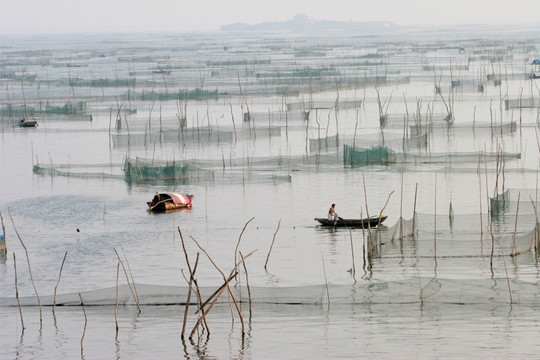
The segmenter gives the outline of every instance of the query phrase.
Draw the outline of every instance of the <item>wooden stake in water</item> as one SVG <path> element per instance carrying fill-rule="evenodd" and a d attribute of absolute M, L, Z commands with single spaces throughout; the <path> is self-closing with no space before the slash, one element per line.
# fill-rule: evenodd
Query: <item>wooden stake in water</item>
<path fill-rule="evenodd" d="M 54 293 L 53 312 L 55 311 L 56 301 L 57 290 L 60 283 L 61 277 L 62 272 L 63 268 L 67 255 L 68 252 L 66 251 L 62 262 L 57 283 L 55 287 Z"/>
<path fill-rule="evenodd" d="M 253 220 L 254 220 L 255 217 L 253 217 L 248 221 L 247 221 L 243 228 L 242 232 L 240 233 L 239 237 L 235 250 L 235 265 L 237 262 L 237 255 L 239 246 L 242 236 L 246 229 L 248 224 Z"/>
<path fill-rule="evenodd" d="M 479 195 L 480 219 L 480 233 L 481 239 L 483 236 L 483 224 L 482 205 L 482 194 L 481 174 L 480 172 L 481 160 L 479 156 L 477 169 L 479 180 Z"/>
<path fill-rule="evenodd" d="M 242 334 L 244 337 L 245 333 L 245 326 L 243 317 L 242 312 L 234 294 L 225 275 L 221 269 L 220 269 L 206 250 L 200 246 L 200 245 L 194 237 L 190 235 L 190 236 L 195 243 L 207 256 L 210 261 L 214 266 L 221 274 L 224 280 L 225 280 L 226 286 L 232 298 L 239 316 L 241 320 L 242 328 Z M 240 264 L 241 263 L 237 263 L 234 269 L 235 272 L 237 270 L 236 269 Z"/>
<path fill-rule="evenodd" d="M 131 282 L 133 285 L 134 290 L 137 301 L 138 303 L 139 298 L 134 279 L 129 263 L 127 256 L 123 248 L 123 246 L 121 246 L 122 251 L 125 259 L 126 261 L 126 265 L 127 265 L 131 280 Z"/>
<path fill-rule="evenodd" d="M 216 303 L 226 287 L 230 290 L 229 284 L 238 274 L 237 269 L 240 265 L 242 263 L 256 251 L 258 250 L 256 249 L 251 252 L 241 259 L 240 263 L 236 264 L 234 268 L 232 269 L 228 279 L 224 283 L 224 284 L 217 289 L 206 301 L 201 304 L 201 309 L 205 308 L 208 303 L 213 299 L 214 299 L 207 310 L 200 316 L 191 333 L 189 339 L 192 339 L 195 332 L 202 321 L 205 321 L 206 316 Z M 208 256 L 208 254 L 200 246 L 196 240 L 191 236 L 190 236 L 195 242 L 200 249 Z M 213 262 L 209 256 L 210 261 L 216 266 Z"/>
<path fill-rule="evenodd" d="M 21 324 L 24 331 L 25 327 L 23 317 L 22 309 L 21 305 L 20 300 L 18 289 L 18 278 L 17 274 L 16 257 L 15 253 L 13 253 L 14 266 L 15 282 L 16 293 L 16 297 L 18 304 L 21 320 Z"/>
<path fill-rule="evenodd" d="M 417 195 L 418 183 L 416 183 L 415 189 L 415 193 L 413 211 L 413 220 L 412 229 L 412 233 L 415 234 L 416 228 L 416 213 Z"/>
<path fill-rule="evenodd" d="M 190 334 L 189 338 L 190 340 L 194 337 L 193 336 L 197 330 L 202 321 L 206 321 L 206 315 L 211 311 L 213 307 L 217 302 L 219 298 L 225 289 L 225 288 L 238 274 L 238 272 L 234 272 L 225 282 L 222 286 L 220 286 L 212 296 L 207 300 L 203 303 L 203 306 L 206 306 L 208 302 L 212 299 L 214 300 L 212 302 L 206 311 L 199 317 Z"/>
<path fill-rule="evenodd" d="M 119 297 L 119 277 L 120 261 L 118 261 L 117 263 L 117 267 L 116 286 L 116 300 L 115 313 L 116 333 L 118 335 L 119 326 L 118 321 L 118 317 Z"/>
<path fill-rule="evenodd" d="M 240 250 L 239 254 L 242 260 L 242 262 L 246 277 L 246 285 L 248 293 L 249 305 L 250 315 L 250 319 L 251 321 L 252 313 L 252 297 L 250 288 L 249 284 L 249 280 L 246 263 L 245 264 L 244 258 Z"/>
<path fill-rule="evenodd" d="M 403 231 L 403 217 L 402 213 L 403 203 L 403 169 L 401 169 L 401 184 L 400 193 L 401 191 L 400 198 L 400 240 L 402 240 L 404 236 Z"/>
<path fill-rule="evenodd" d="M 515 227 L 513 239 L 513 255 L 515 258 L 516 254 L 516 239 L 518 220 L 519 211 L 520 197 L 520 192 L 518 192 L 518 197 L 516 213 Z"/>
<path fill-rule="evenodd" d="M 188 310 L 190 305 L 191 299 L 191 294 L 193 290 L 193 283 L 195 280 L 194 276 L 198 265 L 199 259 L 199 253 L 197 253 L 196 261 L 193 270 L 191 270 L 191 267 L 188 263 L 188 267 L 190 272 L 188 295 L 186 302 L 184 316 L 183 325 L 181 335 L 181 339 L 183 340 L 185 336 L 185 331 L 187 323 Z M 186 261 L 190 261 L 187 258 L 187 252 L 186 255 Z"/>
<path fill-rule="evenodd" d="M 264 267 L 266 271 L 267 268 L 267 265 L 271 251 L 273 247 L 275 240 L 276 235 L 280 227 L 281 218 L 278 223 L 278 225 L 276 230 L 273 236 L 273 239 L 269 250 L 267 256 Z"/>
<path fill-rule="evenodd" d="M 514 303 L 513 302 L 513 298 L 510 283 L 507 266 L 504 253 L 503 252 L 501 248 L 501 253 L 503 260 L 504 263 L 506 276 L 509 293 L 510 299 L 510 304 Z"/>
<path fill-rule="evenodd" d="M 138 297 L 134 290 L 132 286 L 128 275 L 125 267 L 116 249 L 113 248 L 114 252 L 115 252 L 126 277 L 127 282 L 138 309 L 139 314 L 140 314 L 142 310 L 141 309 L 139 303 Z"/>
<path fill-rule="evenodd" d="M 83 333 L 81 339 L 81 356 L 84 360 L 84 344 L 83 346 L 87 325 L 87 315 L 85 309 L 84 302 L 81 293 L 79 293 L 79 296 L 81 301 L 81 305 L 83 310 L 85 321 Z"/>
<path fill-rule="evenodd" d="M 355 269 L 355 261 L 354 250 L 352 234 L 352 230 L 350 229 L 349 228 L 350 234 L 351 254 L 352 256 L 352 275 L 355 282 L 356 284 L 355 274 L 356 270 Z"/>
<path fill-rule="evenodd" d="M 324 255 L 322 255 L 322 263 L 324 276 L 326 289 L 327 294 L 328 306 L 328 310 L 330 307 L 330 297 L 328 284 L 326 272 L 325 268 Z"/>
<path fill-rule="evenodd" d="M 40 331 L 42 328 L 43 322 L 42 309 L 42 305 L 41 300 L 39 295 L 34 281 L 29 258 L 28 251 L 18 232 L 12 217 L 11 214 L 8 208 L 8 212 L 18 238 L 25 251 L 30 276 L 31 280 L 36 296 L 38 300 L 40 311 Z"/>
<path fill-rule="evenodd" d="M 434 189 L 435 187 L 434 196 L 434 253 L 435 259 L 437 256 L 437 207 L 437 175 L 435 172 L 435 176 Z"/>

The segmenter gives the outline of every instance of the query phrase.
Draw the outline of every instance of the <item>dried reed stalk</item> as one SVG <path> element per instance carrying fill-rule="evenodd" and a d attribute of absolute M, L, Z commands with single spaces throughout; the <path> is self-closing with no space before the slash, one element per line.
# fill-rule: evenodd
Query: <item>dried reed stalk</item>
<path fill-rule="evenodd" d="M 266 271 L 267 268 L 267 265 L 269 258 L 271 252 L 274 244 L 275 238 L 280 227 L 281 218 L 278 223 L 277 229 L 276 230 L 273 236 L 273 239 L 270 247 L 268 252 L 264 267 Z"/>
<path fill-rule="evenodd" d="M 28 251 L 18 232 L 10 212 L 9 213 L 9 209 L 8 212 L 18 238 L 25 251 L 30 276 L 33 287 L 38 300 L 40 311 L 40 330 L 42 329 L 43 321 L 42 309 L 42 305 L 41 300 L 34 282 L 33 276 L 30 263 Z"/>
<path fill-rule="evenodd" d="M 21 320 L 21 324 L 24 331 L 25 327 L 23 317 L 22 309 L 20 301 L 19 293 L 18 288 L 18 278 L 17 274 L 16 257 L 15 253 L 13 253 L 14 266 L 15 282 L 16 293 L 16 297 L 18 304 Z"/>
<path fill-rule="evenodd" d="M 56 302 L 57 290 L 60 283 L 61 277 L 62 272 L 63 268 L 67 255 L 68 252 L 66 251 L 62 262 L 57 283 L 55 287 L 54 294 L 53 309 L 53 313 L 55 310 Z"/>

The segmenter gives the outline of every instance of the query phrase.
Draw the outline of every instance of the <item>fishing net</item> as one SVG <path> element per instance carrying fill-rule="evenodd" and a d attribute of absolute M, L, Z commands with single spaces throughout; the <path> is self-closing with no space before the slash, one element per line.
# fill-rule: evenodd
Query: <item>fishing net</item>
<path fill-rule="evenodd" d="M 209 179 L 213 178 L 213 173 L 210 171 L 204 171 L 188 163 L 182 162 L 177 162 L 176 160 L 162 161 L 150 159 L 146 159 L 137 157 L 134 159 L 130 157 L 126 157 L 124 161 L 123 170 L 127 181 L 135 181 L 135 182 L 152 180 L 183 181 Z"/>
<path fill-rule="evenodd" d="M 396 246 L 409 249 L 409 256 L 453 258 L 484 257 L 490 256 L 492 247 L 496 247 L 497 255 L 516 255 L 529 253 L 537 248 L 539 226 L 534 215 L 522 215 L 518 218 L 511 215 L 491 221 L 487 214 L 477 215 L 439 215 L 417 214 L 412 219 L 406 220 L 401 218 L 393 225 L 389 227 L 380 227 L 370 230 L 368 240 L 371 256 L 382 258 L 390 256 L 396 256 Z"/>

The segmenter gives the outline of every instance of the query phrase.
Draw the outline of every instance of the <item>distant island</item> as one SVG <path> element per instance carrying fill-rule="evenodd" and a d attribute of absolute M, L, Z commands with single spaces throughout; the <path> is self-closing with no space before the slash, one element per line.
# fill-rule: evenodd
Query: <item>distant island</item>
<path fill-rule="evenodd" d="M 378 31 L 388 29 L 394 29 L 398 27 L 396 24 L 389 22 L 355 22 L 351 21 L 347 22 L 342 21 L 320 20 L 311 19 L 306 14 L 298 14 L 291 20 L 276 22 L 266 22 L 255 24 L 238 23 L 220 26 L 220 30 L 225 31 L 283 31 L 306 32 L 333 31 L 360 31 L 373 30 Z"/>

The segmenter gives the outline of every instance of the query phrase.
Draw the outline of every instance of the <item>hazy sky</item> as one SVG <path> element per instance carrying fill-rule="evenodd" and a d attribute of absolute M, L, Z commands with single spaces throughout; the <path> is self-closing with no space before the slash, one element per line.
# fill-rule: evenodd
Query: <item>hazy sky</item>
<path fill-rule="evenodd" d="M 389 21 L 401 25 L 495 24 L 540 24 L 540 0 L 332 0 L 328 1 L 310 0 L 143 0 L 0 0 L 0 34 L 56 33 L 105 32 L 203 31 L 218 30 L 221 25 L 241 22 L 252 24 L 263 22 L 288 20 L 301 13 L 318 20 L 364 21 Z"/>

